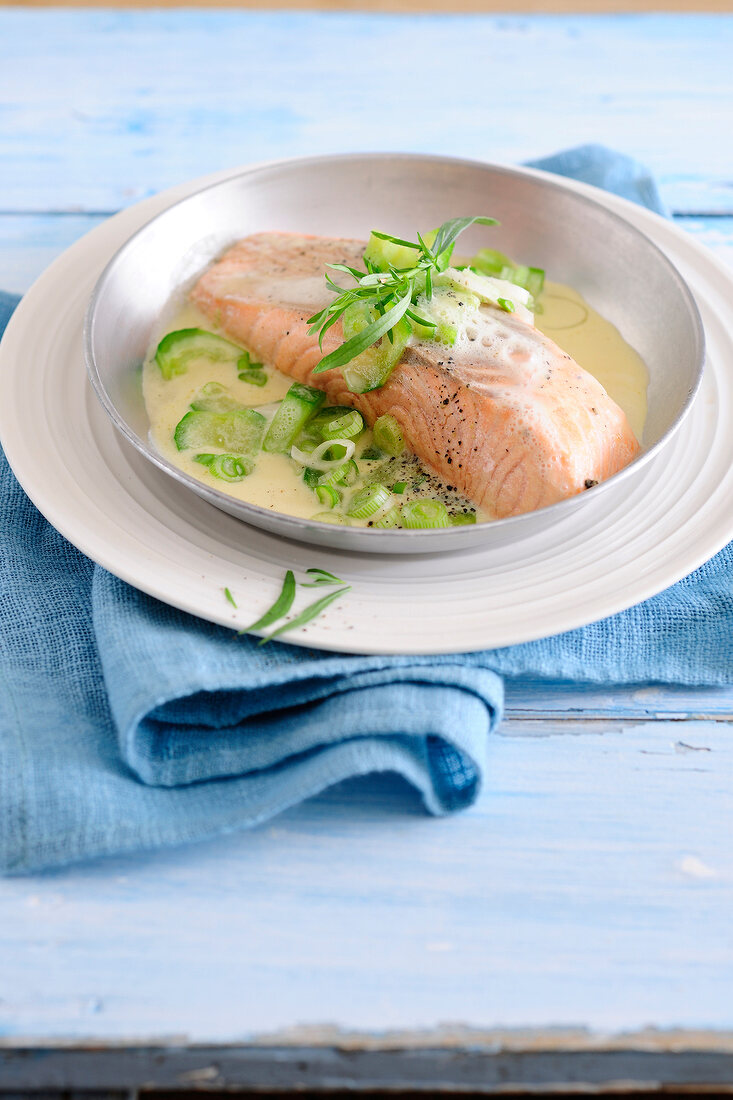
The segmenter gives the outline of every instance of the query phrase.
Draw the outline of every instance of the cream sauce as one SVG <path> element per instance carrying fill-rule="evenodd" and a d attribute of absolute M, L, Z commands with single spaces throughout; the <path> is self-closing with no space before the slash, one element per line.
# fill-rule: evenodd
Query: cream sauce
<path fill-rule="evenodd" d="M 185 373 L 165 381 L 154 359 L 155 347 L 165 333 L 188 327 L 211 329 L 211 322 L 188 302 L 162 324 L 143 369 L 143 394 L 150 422 L 150 440 L 161 455 L 194 478 L 231 496 L 271 510 L 305 518 L 325 510 L 302 479 L 301 470 L 289 456 L 261 451 L 254 471 L 240 482 L 226 482 L 211 475 L 194 457 L 194 452 L 178 451 L 174 441 L 174 430 L 203 386 L 209 382 L 221 383 L 240 404 L 257 409 L 269 419 L 293 382 L 291 378 L 266 364 L 267 384 L 260 387 L 239 380 L 232 363 L 216 363 L 206 360 L 191 360 Z M 602 384 L 608 393 L 624 411 L 637 438 L 641 440 L 646 414 L 647 369 L 639 355 L 626 343 L 616 328 L 588 305 L 577 292 L 565 285 L 547 282 L 541 301 L 542 311 L 536 317 L 536 327 L 552 339 Z M 428 478 L 418 490 L 404 494 L 399 500 L 440 495 L 451 508 L 473 507 L 458 494 L 442 489 L 435 477 L 414 455 L 409 457 L 404 468 L 389 469 L 394 480 L 407 479 L 419 469 Z M 375 463 L 360 462 L 365 482 L 383 459 Z M 358 441 L 357 455 L 372 442 L 370 431 Z M 237 281 L 229 293 L 241 292 L 241 276 L 228 276 Z M 367 526 L 368 520 L 350 519 L 351 525 Z M 478 521 L 492 518 L 479 510 Z M 315 302 L 317 289 L 314 282 L 312 289 Z"/>

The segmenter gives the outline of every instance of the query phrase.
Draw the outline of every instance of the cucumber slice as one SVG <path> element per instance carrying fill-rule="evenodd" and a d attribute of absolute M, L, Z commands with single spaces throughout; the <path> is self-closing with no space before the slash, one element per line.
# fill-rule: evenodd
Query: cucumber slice
<path fill-rule="evenodd" d="M 289 453 L 297 437 L 309 421 L 322 406 L 325 398 L 323 391 L 295 382 L 287 392 L 269 426 L 263 442 L 263 449 L 268 452 Z"/>
<path fill-rule="evenodd" d="M 380 271 L 388 271 L 390 267 L 398 269 L 411 268 L 415 266 L 420 254 L 418 249 L 390 241 L 384 240 L 372 233 L 367 244 L 364 254 L 364 260 Z M 444 250 L 438 258 L 438 265 L 440 271 L 448 266 L 454 245 Z M 433 230 L 423 235 L 423 239 L 427 245 L 431 247 L 437 235 L 437 230 Z"/>
<path fill-rule="evenodd" d="M 364 254 L 364 260 L 372 264 L 375 269 L 382 271 L 388 271 L 390 266 L 399 269 L 414 267 L 419 257 L 419 250 L 379 238 L 372 233 L 367 244 Z"/>
<path fill-rule="evenodd" d="M 211 411 L 193 410 L 187 413 L 177 425 L 174 434 L 174 440 L 179 451 L 194 448 L 202 450 L 214 447 L 239 455 L 255 454 L 261 447 L 267 420 L 259 413 L 251 409 L 242 409 L 226 413 L 216 413 Z"/>
<path fill-rule="evenodd" d="M 357 410 L 345 408 L 335 415 L 321 422 L 321 434 L 324 441 L 328 439 L 355 439 L 364 432 L 365 426 L 363 417 Z"/>
<path fill-rule="evenodd" d="M 233 397 L 225 387 L 213 381 L 204 385 L 190 404 L 193 411 L 205 411 L 219 413 L 225 413 L 246 408 Z"/>
<path fill-rule="evenodd" d="M 185 373 L 189 362 L 194 359 L 205 358 L 214 362 L 237 362 L 242 355 L 242 349 L 224 338 L 199 328 L 189 328 L 175 331 L 166 335 L 159 344 L 155 356 L 155 360 L 165 380 L 170 380 L 173 376 Z"/>
<path fill-rule="evenodd" d="M 365 393 L 384 385 L 392 371 L 401 358 L 412 332 L 412 326 L 407 318 L 402 318 L 392 330 L 392 342 L 387 335 L 340 369 L 349 390 L 354 393 Z M 355 303 L 345 311 L 342 321 L 345 341 L 359 333 L 376 318 L 377 314 L 373 307 Z"/>
<path fill-rule="evenodd" d="M 493 276 L 498 275 L 507 266 L 511 266 L 511 260 L 504 254 L 496 250 L 486 248 L 480 250 L 476 254 L 470 261 L 469 266 L 482 274 Z"/>
<path fill-rule="evenodd" d="M 515 264 L 503 253 L 489 249 L 481 249 L 470 261 L 470 267 L 482 274 L 499 278 L 526 289 L 533 299 L 537 299 L 543 289 L 545 277 L 545 270 L 535 267 Z"/>

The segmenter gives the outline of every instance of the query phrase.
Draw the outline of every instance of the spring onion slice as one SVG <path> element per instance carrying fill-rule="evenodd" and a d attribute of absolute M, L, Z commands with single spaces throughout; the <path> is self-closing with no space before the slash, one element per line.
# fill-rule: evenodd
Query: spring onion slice
<path fill-rule="evenodd" d="M 455 526 L 470 525 L 477 523 L 477 517 L 475 512 L 462 512 L 451 515 L 450 519 L 451 525 Z"/>
<path fill-rule="evenodd" d="M 393 457 L 398 457 L 404 450 L 405 446 L 404 439 L 399 424 L 395 418 L 388 413 L 377 418 L 373 429 L 374 441 L 377 447 Z"/>
<path fill-rule="evenodd" d="M 317 484 L 321 486 L 332 487 L 343 485 L 349 486 L 354 484 L 358 477 L 359 473 L 359 469 L 353 458 L 334 469 L 323 473 L 318 477 Z"/>
<path fill-rule="evenodd" d="M 296 584 L 293 571 L 289 569 L 286 574 L 280 594 L 268 611 L 262 617 L 239 633 L 243 634 L 248 632 L 265 628 L 278 620 L 288 613 L 293 603 L 296 590 Z"/>
<path fill-rule="evenodd" d="M 451 525 L 448 511 L 444 503 L 436 499 L 424 499 L 405 503 L 401 510 L 403 526 L 408 529 L 424 529 L 445 528 Z"/>
<path fill-rule="evenodd" d="M 346 593 L 352 589 L 350 585 L 341 588 L 322 597 L 308 606 L 291 620 L 287 622 L 259 641 L 258 645 L 262 645 L 283 634 L 304 626 L 325 611 L 327 607 Z"/>
<path fill-rule="evenodd" d="M 340 495 L 334 487 L 329 485 L 316 485 L 315 492 L 319 502 L 329 508 L 335 507 L 340 501 Z"/>
<path fill-rule="evenodd" d="M 393 505 L 377 519 L 374 522 L 374 528 L 385 529 L 391 528 L 399 524 L 401 520 L 401 508 L 397 505 Z"/>
<path fill-rule="evenodd" d="M 204 463 L 213 476 L 230 483 L 241 481 L 251 473 L 255 464 L 242 455 L 228 453 L 214 455 L 209 462 L 210 455 L 196 456 L 197 462 L 202 457 L 206 459 Z"/>
<path fill-rule="evenodd" d="M 497 297 L 497 303 L 503 311 L 511 313 L 515 311 L 514 303 L 510 300 L 502 297 Z"/>
<path fill-rule="evenodd" d="M 323 471 L 331 470 L 352 458 L 355 451 L 355 444 L 353 440 L 340 438 L 325 440 L 310 453 L 304 452 L 294 445 L 290 449 L 291 457 L 304 466 Z M 333 446 L 342 446 L 345 452 L 335 459 L 325 459 L 325 455 Z"/>
<path fill-rule="evenodd" d="M 384 508 L 391 501 L 391 493 L 384 485 L 378 483 L 364 487 L 357 491 L 352 498 L 346 515 L 361 519 L 371 517 Z"/>
<path fill-rule="evenodd" d="M 312 515 L 311 520 L 336 525 L 343 525 L 350 526 L 350 520 L 338 512 L 322 512 Z"/>
<path fill-rule="evenodd" d="M 323 440 L 340 439 L 356 439 L 364 430 L 364 420 L 361 414 L 356 410 L 350 410 L 323 421 L 320 425 L 321 433 Z"/>
<path fill-rule="evenodd" d="M 394 484 L 392 488 L 393 493 L 399 494 L 403 494 L 407 487 L 407 482 L 403 481 L 399 481 Z"/>
<path fill-rule="evenodd" d="M 225 586 L 224 593 L 226 598 L 231 605 L 236 609 L 237 605 L 235 600 L 229 588 Z"/>

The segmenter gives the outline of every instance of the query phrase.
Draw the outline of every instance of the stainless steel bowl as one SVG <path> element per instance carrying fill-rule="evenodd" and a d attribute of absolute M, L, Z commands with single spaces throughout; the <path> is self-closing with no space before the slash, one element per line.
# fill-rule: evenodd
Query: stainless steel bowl
<path fill-rule="evenodd" d="M 90 381 L 115 425 L 144 456 L 166 473 L 215 506 L 247 522 L 289 538 L 343 549 L 384 553 L 430 552 L 511 542 L 559 520 L 577 507 L 598 507 L 607 489 L 635 474 L 679 427 L 700 381 L 704 352 L 703 330 L 694 299 L 679 273 L 656 245 L 624 219 L 551 177 L 457 159 L 415 155 L 367 154 L 293 160 L 246 171 L 196 192 L 151 220 L 118 251 L 98 281 L 88 308 L 85 329 L 85 354 Z M 341 527 L 293 517 L 236 500 L 194 479 L 161 457 L 148 441 L 148 420 L 139 387 L 131 383 L 166 305 L 233 241 L 254 232 L 280 230 L 365 239 L 373 226 L 410 237 L 415 230 L 466 213 L 489 213 L 502 223 L 491 234 L 491 246 L 546 269 L 553 280 L 572 285 L 615 326 L 644 359 L 651 375 L 642 454 L 628 467 L 592 491 L 532 513 L 488 523 L 431 531 L 396 531 Z M 486 242 L 485 231 L 466 232 L 460 248 L 467 253 Z"/>

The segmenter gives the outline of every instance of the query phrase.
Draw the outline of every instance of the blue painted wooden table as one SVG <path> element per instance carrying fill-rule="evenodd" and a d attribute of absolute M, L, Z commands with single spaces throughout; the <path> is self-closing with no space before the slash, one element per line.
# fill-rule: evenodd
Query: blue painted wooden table
<path fill-rule="evenodd" d="M 342 786 L 255 831 L 184 850 L 115 860 L 0 885 L 0 1087 L 132 1087 L 143 1082 L 209 1088 L 219 1085 L 476 1087 L 599 1085 L 615 1082 L 733 1083 L 733 690 L 579 689 L 570 684 L 509 684 L 508 716 L 492 745 L 488 788 L 479 806 L 450 820 L 428 820 L 396 779 L 371 779 Z M 408 149 L 517 161 L 589 140 L 613 145 L 649 163 L 678 222 L 721 255 L 733 260 L 733 18 L 725 16 L 507 17 L 414 17 L 216 12 L 27 11 L 0 10 L 0 287 L 21 291 L 63 248 L 118 208 L 176 182 L 224 167 L 277 156 L 358 149 Z"/>

